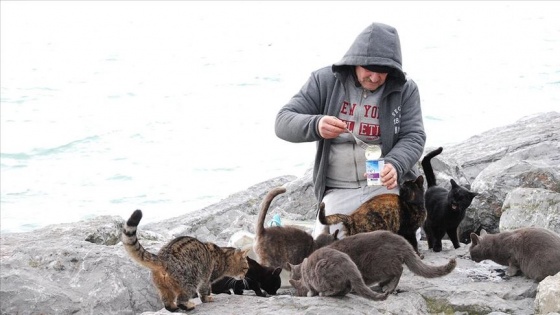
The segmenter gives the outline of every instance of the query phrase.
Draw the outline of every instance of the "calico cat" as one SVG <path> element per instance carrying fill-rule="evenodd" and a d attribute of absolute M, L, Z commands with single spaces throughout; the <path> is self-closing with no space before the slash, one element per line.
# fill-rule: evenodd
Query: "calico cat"
<path fill-rule="evenodd" d="M 320 209 L 318 217 L 322 225 L 329 225 L 342 223 L 346 237 L 360 233 L 381 230 L 388 230 L 398 234 L 404 237 L 408 240 L 420 257 L 416 235 L 416 231 L 421 227 L 426 217 L 426 212 L 424 206 L 424 178 L 420 176 L 415 180 L 406 181 L 402 184 L 398 195 L 394 194 L 384 194 L 373 197 L 364 203 L 350 215 L 336 214 L 325 216 L 324 208 Z"/>
<path fill-rule="evenodd" d="M 474 233 L 470 234 L 472 243 L 469 250 L 472 261 L 478 262 L 489 259 L 499 264 L 509 266 L 505 274 L 509 276 L 515 276 L 519 270 L 527 277 L 539 282 L 548 276 L 557 274 L 560 270 L 560 235 L 547 229 L 534 227 L 527 227 L 509 231 L 494 234 L 487 234 L 485 230 L 482 230 L 479 236 Z"/>
<path fill-rule="evenodd" d="M 472 201 L 478 194 L 470 191 L 466 188 L 459 185 L 452 179 L 450 181 L 452 188 L 448 190 L 442 187 L 437 186 L 436 179 L 431 163 L 431 159 L 441 153 L 444 148 L 440 147 L 439 148 L 426 154 L 421 163 L 425 174 L 428 187 L 425 194 L 425 204 L 427 213 L 427 217 L 423 227 L 426 234 L 429 249 L 433 249 L 434 253 L 442 251 L 442 240 L 446 233 L 456 249 L 460 247 L 458 236 L 458 227 L 465 216 L 466 209 L 469 207 Z"/>
<path fill-rule="evenodd" d="M 450 273 L 456 267 L 456 261 L 453 257 L 447 264 L 439 266 L 432 266 L 425 264 L 415 252 L 411 244 L 402 236 L 386 230 L 379 230 L 377 231 L 361 233 L 346 237 L 331 244 L 328 248 L 336 249 L 349 255 L 358 268 L 366 285 L 370 286 L 376 284 L 380 286 L 383 292 L 390 293 L 394 291 L 398 284 L 403 271 L 403 263 L 407 266 L 410 271 L 417 275 L 427 278 L 432 278 L 444 276 Z"/>
<path fill-rule="evenodd" d="M 351 291 L 356 294 L 372 300 L 385 300 L 387 297 L 387 293 L 383 294 L 375 292 L 366 286 L 356 265 L 347 254 L 331 248 L 323 247 L 313 252 L 309 257 L 305 258 L 301 264 L 288 266 L 291 271 L 289 281 L 296 290 L 297 296 L 314 296 L 318 294 L 320 296 L 344 296 Z"/>
<path fill-rule="evenodd" d="M 195 309 L 195 303 L 189 300 L 197 293 L 203 303 L 214 301 L 211 295 L 211 283 L 225 276 L 243 279 L 248 269 L 247 255 L 249 250 L 242 251 L 231 247 L 220 247 L 210 242 L 204 243 L 195 238 L 187 236 L 178 237 L 162 247 L 156 255 L 147 251 L 139 242 L 136 234 L 138 225 L 142 217 L 142 212 L 136 209 L 123 227 L 121 239 L 128 254 L 139 264 L 151 269 L 152 279 L 159 293 L 165 308 L 173 313 L 179 309 L 190 310 Z"/>
<path fill-rule="evenodd" d="M 243 280 L 237 280 L 231 277 L 225 277 L 212 283 L 212 293 L 217 294 L 223 293 L 230 294 L 232 289 L 236 295 L 243 295 L 243 290 L 253 290 L 257 296 L 267 296 L 263 291 L 264 291 L 270 295 L 275 295 L 277 291 L 281 286 L 281 282 L 280 273 L 283 269 L 262 266 L 256 261 L 247 256 L 247 259 L 249 268 Z"/>
<path fill-rule="evenodd" d="M 255 237 L 253 249 L 259 259 L 258 260 L 261 265 L 276 268 L 286 266 L 286 263 L 295 264 L 299 264 L 314 251 L 331 243 L 337 239 L 338 230 L 332 234 L 322 234 L 318 236 L 316 240 L 308 233 L 299 228 L 291 226 L 275 226 L 266 228 L 264 227 L 266 215 L 269 207 L 274 197 L 287 191 L 284 187 L 278 187 L 269 191 L 262 203 L 260 212 L 255 227 Z"/>

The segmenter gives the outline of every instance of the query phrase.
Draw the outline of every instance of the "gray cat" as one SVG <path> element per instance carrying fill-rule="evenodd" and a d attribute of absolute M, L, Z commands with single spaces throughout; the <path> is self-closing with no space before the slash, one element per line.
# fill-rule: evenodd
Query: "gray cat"
<path fill-rule="evenodd" d="M 546 277 L 560 272 L 560 236 L 552 231 L 543 228 L 531 227 L 526 227 L 511 231 L 507 231 L 495 234 L 487 234 L 485 230 L 482 230 L 479 236 L 474 233 L 470 234 L 472 243 L 469 251 L 473 261 L 478 262 L 489 259 L 499 264 L 509 266 L 505 274 L 509 276 L 515 276 L 519 270 L 526 276 L 539 282 Z"/>
<path fill-rule="evenodd" d="M 285 267 L 287 262 L 294 265 L 299 264 L 314 251 L 331 243 L 337 239 L 338 230 L 331 235 L 327 234 L 320 234 L 315 241 L 310 234 L 299 228 L 291 226 L 275 226 L 266 228 L 264 227 L 266 215 L 269 207 L 274 197 L 287 191 L 284 187 L 278 187 L 271 190 L 264 198 L 255 228 L 255 238 L 253 246 L 254 251 L 258 257 L 258 262 L 262 265 L 276 268 L 279 267 Z M 320 207 L 324 207 L 323 203 Z"/>
<path fill-rule="evenodd" d="M 441 277 L 450 273 L 456 267 L 456 261 L 453 257 L 447 264 L 439 266 L 431 266 L 423 263 L 421 259 L 416 253 L 411 244 L 403 237 L 390 231 L 383 230 L 373 231 L 374 232 L 361 233 L 344 238 L 335 242 L 327 247 L 336 249 L 349 255 L 358 268 L 366 285 L 370 286 L 376 284 L 380 286 L 383 292 L 388 293 L 392 293 L 398 284 L 403 271 L 403 263 L 415 274 L 427 278 Z"/>
<path fill-rule="evenodd" d="M 356 294 L 372 300 L 385 300 L 387 297 L 387 293 L 383 294 L 375 292 L 366 286 L 357 267 L 348 255 L 339 251 L 327 247 L 323 247 L 313 252 L 309 257 L 305 258 L 301 264 L 289 266 L 290 271 L 290 278 L 289 282 L 296 288 L 296 295 L 301 296 L 314 296 L 318 294 L 320 296 L 344 296 L 351 291 Z"/>

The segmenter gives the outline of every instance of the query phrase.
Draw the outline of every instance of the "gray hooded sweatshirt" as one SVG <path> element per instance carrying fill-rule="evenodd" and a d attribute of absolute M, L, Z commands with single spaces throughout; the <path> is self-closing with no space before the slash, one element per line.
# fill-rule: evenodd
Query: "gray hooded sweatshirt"
<path fill-rule="evenodd" d="M 423 124 L 419 92 L 415 82 L 407 78 L 402 70 L 402 60 L 399 36 L 395 28 L 381 23 L 373 23 L 360 33 L 343 58 L 331 66 L 314 71 L 298 93 L 278 112 L 275 123 L 275 133 L 280 138 L 294 143 L 317 141 L 317 149 L 313 171 L 314 192 L 318 201 L 322 200 L 325 190 L 327 171 L 332 140 L 328 140 L 321 137 L 318 130 L 319 121 L 324 115 L 337 116 L 346 97 L 345 80 L 354 80 L 353 73 L 355 66 L 364 65 L 373 65 L 388 66 L 392 68 L 387 77 L 379 105 L 379 122 L 383 156 L 386 163 L 391 163 L 396 169 L 400 183 L 406 180 L 415 179 L 419 174 L 416 164 L 423 153 L 426 137 Z"/>

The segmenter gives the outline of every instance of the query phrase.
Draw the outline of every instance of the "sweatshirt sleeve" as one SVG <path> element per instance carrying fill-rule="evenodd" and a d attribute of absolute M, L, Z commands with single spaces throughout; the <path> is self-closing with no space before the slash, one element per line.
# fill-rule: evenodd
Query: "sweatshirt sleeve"
<path fill-rule="evenodd" d="M 289 142 L 310 142 L 320 140 L 321 138 L 318 132 L 318 123 L 323 115 L 323 110 L 324 106 L 320 96 L 319 81 L 316 73 L 313 73 L 297 94 L 292 97 L 288 103 L 281 108 L 276 117 L 275 124 L 275 132 L 278 137 Z"/>
<path fill-rule="evenodd" d="M 392 163 L 397 169 L 399 179 L 402 179 L 405 174 L 410 171 L 419 160 L 423 154 L 426 138 L 426 134 L 424 129 L 419 92 L 416 84 L 412 80 L 408 80 L 406 87 L 402 96 L 401 114 L 399 118 L 401 121 L 399 122 L 400 128 L 398 132 L 398 138 L 395 144 L 385 158 L 385 160 Z"/>

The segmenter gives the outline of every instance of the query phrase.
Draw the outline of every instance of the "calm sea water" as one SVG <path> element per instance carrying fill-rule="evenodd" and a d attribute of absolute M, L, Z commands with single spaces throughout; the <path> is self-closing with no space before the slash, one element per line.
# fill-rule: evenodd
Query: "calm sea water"
<path fill-rule="evenodd" d="M 311 71 L 339 60 L 358 33 L 374 20 L 394 25 L 400 32 L 405 70 L 419 84 L 429 147 L 459 142 L 491 128 L 511 123 L 524 116 L 559 109 L 560 93 L 560 5 L 555 2 L 318 2 L 185 2 L 127 1 L 31 2 L 1 1 L 1 126 L 0 227 L 2 233 L 29 231 L 52 223 L 72 222 L 98 215 L 119 215 L 125 218 L 136 208 L 144 209 L 145 222 L 181 215 L 207 206 L 243 189 L 276 176 L 291 174 L 301 176 L 312 164 L 315 144 L 289 144 L 275 137 L 273 126 L 276 113 L 302 85 Z"/>

